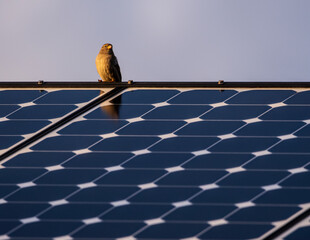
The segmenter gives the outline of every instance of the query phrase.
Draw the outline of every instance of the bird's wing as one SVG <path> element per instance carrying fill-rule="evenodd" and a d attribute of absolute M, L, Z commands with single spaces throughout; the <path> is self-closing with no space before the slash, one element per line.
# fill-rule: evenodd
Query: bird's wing
<path fill-rule="evenodd" d="M 116 57 L 114 55 L 113 61 L 112 59 L 112 63 L 113 75 L 115 76 L 115 80 L 116 82 L 120 82 L 122 81 L 122 77 L 119 65 Z"/>

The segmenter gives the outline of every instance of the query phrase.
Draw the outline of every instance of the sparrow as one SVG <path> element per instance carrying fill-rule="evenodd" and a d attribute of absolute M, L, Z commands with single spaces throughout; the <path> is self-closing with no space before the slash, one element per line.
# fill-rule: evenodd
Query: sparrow
<path fill-rule="evenodd" d="M 103 82 L 121 82 L 122 78 L 119 65 L 116 56 L 114 55 L 113 48 L 112 44 L 108 43 L 105 43 L 101 48 L 96 58 L 96 64 L 97 70 Z"/>

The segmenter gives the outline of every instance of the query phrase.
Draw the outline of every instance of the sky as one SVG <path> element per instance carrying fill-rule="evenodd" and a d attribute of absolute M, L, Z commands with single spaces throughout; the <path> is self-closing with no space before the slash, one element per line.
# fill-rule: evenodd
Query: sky
<path fill-rule="evenodd" d="M 123 81 L 131 79 L 135 81 L 216 81 L 220 79 L 227 81 L 310 81 L 310 0 L 90 0 L 0 0 L 0 81 L 35 81 L 39 80 L 52 81 L 95 81 L 99 78 L 95 64 L 95 59 L 103 43 L 112 43 L 122 71 Z"/>

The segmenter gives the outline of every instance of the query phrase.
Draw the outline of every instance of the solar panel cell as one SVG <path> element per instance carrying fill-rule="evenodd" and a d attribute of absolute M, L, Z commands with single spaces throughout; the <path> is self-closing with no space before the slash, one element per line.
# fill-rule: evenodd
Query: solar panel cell
<path fill-rule="evenodd" d="M 23 135 L 33 133 L 37 131 L 51 123 L 50 121 L 16 121 L 12 120 L 14 121 L 8 121 L 0 122 L 0 130 L 1 134 L 6 135 Z"/>
<path fill-rule="evenodd" d="M 262 137 L 258 138 L 248 137 L 242 137 L 237 138 L 233 137 L 234 138 L 225 139 L 210 148 L 209 151 L 214 152 L 239 152 L 251 153 L 265 150 L 272 146 L 274 144 L 280 141 L 276 138 L 270 138 Z"/>
<path fill-rule="evenodd" d="M 15 183 L 17 184 L 26 182 L 31 181 L 37 177 L 41 175 L 47 171 L 43 169 L 38 169 L 12 168 L 3 168 L 1 169 L 0 170 L 0 183 L 4 184 L 5 183 Z"/>
<path fill-rule="evenodd" d="M 287 155 L 283 154 L 269 154 L 271 155 L 266 155 L 258 157 L 254 159 L 245 165 L 243 167 L 247 169 L 263 169 L 270 170 L 274 169 L 283 170 L 298 168 L 299 168 L 310 162 L 310 156 L 308 155 L 298 154 L 291 154 Z"/>
<path fill-rule="evenodd" d="M 146 189 L 140 192 L 129 199 L 129 202 L 134 202 L 155 203 L 169 203 L 178 202 L 186 200 L 192 196 L 200 191 L 200 189 L 199 188 L 189 187 L 176 187 L 178 188 L 170 187 L 154 187 L 156 188 Z"/>
<path fill-rule="evenodd" d="M 271 152 L 273 152 L 280 153 L 278 152 L 285 153 L 309 153 L 310 151 L 309 144 L 310 146 L 310 138 L 294 138 L 294 136 L 293 135 L 293 139 L 289 139 L 282 141 L 278 144 L 270 149 Z"/>
<path fill-rule="evenodd" d="M 279 181 L 285 177 L 289 175 L 289 173 L 288 172 L 280 171 L 245 171 L 243 172 L 239 172 L 233 173 L 224 179 L 219 182 L 218 184 L 222 186 L 264 186 L 276 184 Z"/>
<path fill-rule="evenodd" d="M 35 203 L 37 204 L 30 203 L 26 204 L 20 203 L 8 203 L 6 204 L 1 204 L 0 206 L 0 210 L 1 214 L 0 215 L 0 219 L 23 219 L 30 218 L 37 215 L 37 214 L 46 209 L 51 205 L 44 203 Z"/>
<path fill-rule="evenodd" d="M 172 206 L 167 204 L 157 205 L 150 204 L 146 205 L 142 204 L 133 204 L 131 205 L 127 205 L 114 208 L 110 211 L 105 214 L 103 214 L 100 218 L 104 220 L 120 220 L 118 221 L 127 220 L 142 220 L 142 221 L 146 220 L 159 218 L 159 217 L 167 212 L 173 208 Z"/>
<path fill-rule="evenodd" d="M 101 214 L 110 208 L 111 208 L 111 205 L 107 204 L 85 204 L 75 203 L 73 204 L 66 204 L 55 206 L 51 208 L 47 211 L 43 212 L 43 214 L 39 215 L 39 218 L 45 220 L 51 219 L 68 220 L 78 220 L 85 219 L 94 218 Z"/>
<path fill-rule="evenodd" d="M 7 118 L 12 119 L 52 119 L 56 118 L 61 117 L 77 108 L 75 105 L 33 105 L 35 106 L 30 106 L 24 107 L 18 111 L 8 116 Z"/>
<path fill-rule="evenodd" d="M 310 187 L 310 172 L 303 172 L 301 173 L 297 173 L 291 176 L 285 180 L 281 183 L 281 186 L 288 187 Z"/>
<path fill-rule="evenodd" d="M 199 122 L 194 122 L 187 125 L 182 128 L 175 133 L 177 135 L 200 135 L 200 136 L 204 135 L 217 136 L 222 135 L 229 134 L 233 132 L 245 124 L 244 122 L 240 121 L 197 121 Z"/>
<path fill-rule="evenodd" d="M 310 98 L 310 91 L 301 91 L 303 92 L 298 92 L 297 94 L 292 97 L 288 99 L 283 103 L 287 104 L 300 104 L 304 105 L 309 104 Z"/>
<path fill-rule="evenodd" d="M 78 188 L 74 186 L 32 186 L 30 187 L 22 188 L 5 198 L 5 200 L 9 201 L 24 202 L 47 202 L 59 200 L 59 199 L 63 199 L 77 190 Z"/>
<path fill-rule="evenodd" d="M 54 91 L 34 101 L 34 103 L 39 104 L 71 104 L 69 105 L 82 103 L 87 102 L 101 94 L 99 90 L 84 91 L 86 90 L 60 90 L 58 91 Z"/>
<path fill-rule="evenodd" d="M 237 95 L 226 101 L 226 103 L 231 104 L 272 104 L 284 101 L 285 100 L 289 97 L 296 93 L 294 92 L 296 91 L 288 90 L 250 90 L 242 92 L 241 92 Z"/>
<path fill-rule="evenodd" d="M 32 90 L 3 90 L 5 91 L 0 91 L 0 103 L 3 104 L 20 104 L 29 102 L 33 101 L 38 98 L 43 96 L 48 93 L 46 91 Z"/>
<path fill-rule="evenodd" d="M 15 144 L 25 138 L 22 137 L 20 136 L 0 136 L 0 150 L 4 150 Z"/>
<path fill-rule="evenodd" d="M 249 124 L 236 132 L 234 134 L 238 136 L 278 136 L 287 135 L 292 133 L 296 130 L 305 125 L 305 123 L 301 122 L 284 122 L 275 121 L 271 122 L 258 122 Z"/>
<path fill-rule="evenodd" d="M 269 191 L 265 193 L 254 201 L 255 203 L 266 204 L 287 204 L 296 205 L 310 202 L 310 190 L 305 188 L 304 189 L 292 188 L 280 188 L 282 189 L 278 189 L 271 191 Z"/>
<path fill-rule="evenodd" d="M 78 121 L 63 129 L 58 132 L 59 134 L 78 135 L 97 135 L 109 133 L 112 133 L 121 127 L 127 124 L 127 123 L 128 122 L 119 120 L 120 121 L 106 120 L 89 120 L 85 121 Z"/>
<path fill-rule="evenodd" d="M 23 225 L 12 233 L 11 236 L 16 237 L 21 237 L 36 238 L 34 237 L 43 238 L 52 238 L 62 236 L 68 234 L 75 229 L 81 226 L 83 224 L 79 222 L 50 222 L 39 221 L 41 222 L 36 222 Z"/>
<path fill-rule="evenodd" d="M 10 231 L 14 229 L 21 224 L 19 221 L 3 221 L 5 222 L 1 222 L 0 234 L 3 235 Z"/>
<path fill-rule="evenodd" d="M 116 201 L 125 199 L 139 190 L 139 188 L 138 187 L 134 187 L 126 186 L 128 187 L 112 186 L 107 186 L 105 187 L 101 186 L 97 186 L 89 185 L 91 186 L 84 189 L 81 189 L 81 190 L 70 197 L 68 199 L 69 202 L 89 202 L 108 203 Z"/>
<path fill-rule="evenodd" d="M 298 207 L 290 207 L 280 206 L 282 207 L 274 206 L 255 206 L 251 207 L 240 209 L 235 213 L 226 219 L 231 222 L 266 222 L 266 223 L 270 222 L 274 222 L 284 220 L 288 218 L 296 213 L 302 209 Z"/>
<path fill-rule="evenodd" d="M 95 151 L 136 151 L 147 148 L 148 147 L 159 140 L 161 138 L 155 137 L 132 137 L 119 136 L 115 137 L 109 138 L 103 140 L 92 147 L 91 146 L 90 150 Z"/>
<path fill-rule="evenodd" d="M 81 154 L 75 156 L 71 159 L 63 164 L 64 167 L 73 168 L 105 168 L 119 165 L 129 159 L 133 156 L 133 154 L 127 153 L 104 153 L 93 152 L 89 153 Z"/>
<path fill-rule="evenodd" d="M 271 108 L 267 106 L 254 105 L 256 106 L 248 106 L 244 105 L 244 106 L 240 105 L 240 106 L 233 105 L 229 105 L 227 106 L 220 106 L 212 109 L 212 110 L 201 116 L 202 119 L 209 119 L 230 120 L 243 120 L 255 118 L 259 117 L 259 116 Z"/>
<path fill-rule="evenodd" d="M 308 125 L 306 126 L 294 133 L 295 136 L 299 136 L 304 137 L 310 136 L 310 125 Z"/>
<path fill-rule="evenodd" d="M 86 148 L 97 142 L 103 138 L 96 136 L 58 136 L 54 137 L 48 138 L 30 148 L 36 150 L 67 150 L 72 151 Z"/>
<path fill-rule="evenodd" d="M 85 115 L 84 118 L 89 119 L 110 119 L 114 117 L 114 118 L 123 119 L 130 119 L 139 117 L 154 108 L 154 106 L 150 105 L 129 105 L 123 104 L 117 103 L 119 104 L 111 105 L 103 105 L 99 108 L 97 108 L 89 113 L 89 114 Z M 111 116 L 111 112 L 116 114 Z"/>
<path fill-rule="evenodd" d="M 200 236 L 201 239 L 251 239 L 259 237 L 272 228 L 272 225 L 264 224 L 255 225 L 245 224 L 225 224 L 227 225 L 217 226 L 213 227 L 213 228 Z"/>
<path fill-rule="evenodd" d="M 203 185 L 210 184 L 214 182 L 224 176 L 227 172 L 223 171 L 217 171 L 215 170 L 211 171 L 203 170 L 205 171 L 195 170 L 182 170 L 184 171 L 179 171 L 170 173 L 155 183 L 158 185 L 177 185 L 188 186 L 186 185 L 193 186 L 198 186 Z"/>
<path fill-rule="evenodd" d="M 140 233 L 137 236 L 138 240 L 140 237 L 141 239 L 146 238 L 167 239 L 173 239 L 188 238 L 194 236 L 208 227 L 208 224 L 204 223 L 195 224 L 193 223 L 161 223 L 163 224 L 159 224 L 150 226 Z"/>
<path fill-rule="evenodd" d="M 36 184 L 51 184 L 55 185 L 62 184 L 71 184 L 75 185 L 90 182 L 107 172 L 105 170 L 89 169 L 59 169 L 61 170 L 51 171 L 49 172 L 44 175 L 36 180 L 35 181 Z"/>
<path fill-rule="evenodd" d="M 165 139 L 159 142 L 150 148 L 151 151 L 158 151 L 177 152 L 192 152 L 206 149 L 219 140 L 219 138 L 213 137 L 174 137 L 166 139 Z"/>
<path fill-rule="evenodd" d="M 205 191 L 193 198 L 191 201 L 195 203 L 230 203 L 234 204 L 251 201 L 250 200 L 263 192 L 263 188 L 253 187 L 249 188 L 245 187 L 227 187 L 223 186 L 225 187 L 210 189 Z"/>
<path fill-rule="evenodd" d="M 143 90 L 134 90 L 128 91 L 110 101 L 111 103 L 115 103 L 117 104 L 121 102 L 121 103 L 126 104 L 141 104 L 139 103 L 146 104 L 153 104 L 163 102 L 170 99 L 171 98 L 179 93 L 179 91 L 177 90 L 157 90 L 159 89 L 153 90 L 147 90 L 141 89 Z"/>
<path fill-rule="evenodd" d="M 107 238 L 119 238 L 129 236 L 131 235 L 146 225 L 142 223 L 128 222 L 99 222 L 101 223 L 97 223 L 88 225 L 76 233 L 72 234 L 74 238 L 87 238 L 85 239 L 94 238 L 101 238 L 101 236 L 105 236 Z"/>
<path fill-rule="evenodd" d="M 176 209 L 166 216 L 164 218 L 165 220 L 172 221 L 208 221 L 220 219 L 225 218 L 226 215 L 230 213 L 236 209 L 237 208 L 233 206 L 215 205 L 193 205 L 191 206 L 187 206 L 179 208 Z"/>
<path fill-rule="evenodd" d="M 160 153 L 152 152 L 154 153 L 140 155 L 136 156 L 129 161 L 122 165 L 126 168 L 147 168 L 145 169 L 154 168 L 161 168 L 163 169 L 178 166 L 193 156 L 192 154 L 180 153 Z"/>
<path fill-rule="evenodd" d="M 125 169 L 121 171 L 115 171 L 111 172 L 97 180 L 96 179 L 96 184 L 100 184 L 119 185 L 139 185 L 149 183 L 160 177 L 166 173 L 166 171 L 158 170 L 135 170 Z"/>
<path fill-rule="evenodd" d="M 190 169 L 226 169 L 238 167 L 242 165 L 253 157 L 253 155 L 249 154 L 207 154 L 205 155 L 197 156 L 182 166 L 182 167 Z"/>
<path fill-rule="evenodd" d="M 20 154 L 16 156 L 9 161 L 4 163 L 3 165 L 7 167 L 42 167 L 42 168 L 61 164 L 63 162 L 73 156 L 74 156 L 74 154 L 69 152 L 28 152 L 26 153 Z"/>
<path fill-rule="evenodd" d="M 283 121 L 288 120 L 306 120 L 310 119 L 310 107 L 308 106 L 279 106 L 281 107 L 274 108 L 269 111 L 261 116 L 260 115 L 260 119 L 265 120 L 279 120 Z"/>
<path fill-rule="evenodd" d="M 164 122 L 160 121 L 138 121 L 140 122 L 135 122 L 117 131 L 116 134 L 121 135 L 161 135 L 171 133 L 173 132 L 185 124 L 185 122 L 183 121 L 168 121 Z"/>
<path fill-rule="evenodd" d="M 143 119 L 181 119 L 181 120 L 194 118 L 198 117 L 202 114 L 211 109 L 211 107 L 210 106 L 206 106 L 186 105 L 170 105 L 166 106 L 158 107 L 143 116 Z"/>
<path fill-rule="evenodd" d="M 225 91 L 217 90 L 189 90 L 191 91 L 186 91 L 168 101 L 168 103 L 175 104 L 211 104 L 215 103 L 222 102 L 233 96 L 233 95 L 237 93 L 237 91 L 231 90 L 223 90 Z"/>
<path fill-rule="evenodd" d="M 0 185 L 0 198 L 2 198 L 18 189 L 19 188 L 15 185 Z"/>
<path fill-rule="evenodd" d="M 13 112 L 20 108 L 18 105 L 0 105 L 0 117 L 4 117 L 8 115 L 8 114 Z"/>

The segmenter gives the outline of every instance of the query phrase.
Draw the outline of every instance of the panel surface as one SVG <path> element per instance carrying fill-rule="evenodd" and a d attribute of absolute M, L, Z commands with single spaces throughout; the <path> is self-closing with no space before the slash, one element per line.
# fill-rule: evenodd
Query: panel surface
<path fill-rule="evenodd" d="M 54 91 L 38 90 L 0 90 L 0 154 L 3 153 L 20 142 L 31 137 L 35 133 L 53 123 L 71 112 L 84 105 L 91 100 L 99 96 L 100 92 L 99 90 L 58 90 Z"/>
<path fill-rule="evenodd" d="M 280 90 L 227 90 L 223 91 L 202 89 L 131 89 L 97 107 L 34 144 L 27 150 L 8 159 L 0 170 L 0 222 L 2 239 L 42 239 L 47 238 L 72 239 L 186 239 L 190 240 L 205 239 L 259 239 L 282 226 L 293 217 L 305 210 L 310 202 L 310 154 L 308 125 L 310 121 L 310 91 Z"/>

